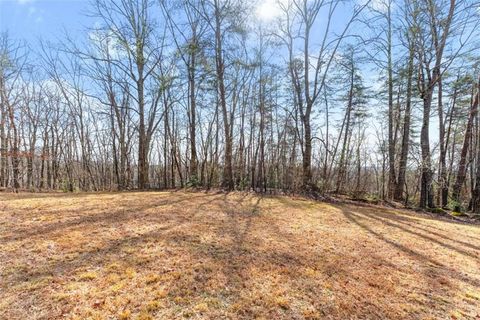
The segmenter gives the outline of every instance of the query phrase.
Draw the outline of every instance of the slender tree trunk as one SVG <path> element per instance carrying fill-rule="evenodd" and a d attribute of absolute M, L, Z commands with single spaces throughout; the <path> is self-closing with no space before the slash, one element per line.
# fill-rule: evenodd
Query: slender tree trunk
<path fill-rule="evenodd" d="M 395 150 L 394 127 L 393 83 L 393 76 L 392 53 L 392 37 L 391 16 L 390 3 L 387 6 L 387 22 L 388 26 L 387 39 L 387 62 L 388 84 L 388 153 L 389 171 L 388 194 L 388 198 L 391 199 L 393 198 L 396 187 L 395 159 Z"/>
<path fill-rule="evenodd" d="M 147 138 L 146 134 L 145 121 L 144 91 L 144 86 L 143 79 L 139 79 L 137 83 L 137 95 L 139 111 L 139 131 L 138 154 L 138 185 L 139 189 L 144 189 L 148 188 L 148 158 L 147 160 L 148 155 Z M 142 74 L 140 78 L 144 76 Z M 140 74 L 143 72 L 139 71 Z"/>
<path fill-rule="evenodd" d="M 6 102 L 4 100 L 4 94 L 0 94 L 0 106 L 1 110 L 0 111 L 1 120 L 0 127 L 0 187 L 7 187 L 8 175 L 8 142 L 6 130 L 7 120 Z M 0 84 L 0 90 L 3 90 L 3 86 L 4 85 Z"/>
<path fill-rule="evenodd" d="M 421 145 L 422 167 L 421 180 L 420 201 L 419 206 L 422 208 L 430 208 L 434 207 L 433 199 L 432 180 L 433 173 L 431 167 L 431 159 L 429 133 L 430 114 L 433 90 L 433 88 L 429 88 L 427 92 L 425 92 L 423 99 L 423 116 L 420 140 Z"/>
<path fill-rule="evenodd" d="M 440 147 L 439 170 L 439 185 L 440 197 L 439 202 L 442 207 L 446 207 L 448 203 L 448 191 L 446 165 L 446 155 L 447 147 L 445 141 L 445 127 L 443 106 L 442 95 L 443 95 L 442 88 L 442 80 L 440 75 L 438 82 L 438 106 L 439 128 L 439 143 Z"/>
<path fill-rule="evenodd" d="M 466 175 L 467 156 L 470 145 L 471 144 L 474 120 L 477 115 L 478 109 L 479 98 L 480 92 L 480 80 L 475 95 L 472 99 L 471 109 L 470 112 L 464 137 L 464 140 L 461 152 L 460 159 L 458 167 L 457 176 L 453 188 L 452 193 L 452 197 L 456 204 L 456 210 L 460 209 L 460 195 L 462 187 L 465 181 Z"/>
<path fill-rule="evenodd" d="M 400 158 L 399 163 L 398 178 L 394 195 L 394 199 L 398 201 L 405 200 L 403 195 L 405 182 L 408 157 L 410 134 L 411 112 L 412 88 L 413 65 L 414 53 L 412 49 L 410 49 L 408 64 L 407 78 L 406 99 L 406 103 L 404 115 L 403 132 L 402 137 Z"/>
<path fill-rule="evenodd" d="M 190 180 L 198 184 L 198 166 L 196 144 L 196 99 L 195 95 L 196 91 L 195 72 L 196 56 L 194 49 L 191 49 L 190 60 L 190 65 L 188 66 L 189 88 L 189 100 L 190 104 L 189 113 L 190 124 L 189 122 L 190 142 Z M 196 41 L 193 42 L 196 43 Z"/>
<path fill-rule="evenodd" d="M 218 89 L 219 101 L 223 117 L 225 146 L 224 163 L 223 178 L 222 187 L 228 190 L 234 190 L 233 172 L 232 159 L 233 143 L 231 135 L 231 131 L 229 119 L 229 114 L 226 99 L 226 92 L 224 80 L 224 75 L 225 67 L 223 59 L 223 53 L 222 44 L 223 42 L 221 26 L 221 16 L 219 0 L 214 0 L 215 10 L 215 30 L 216 60 L 217 83 Z"/>
<path fill-rule="evenodd" d="M 312 172 L 311 168 L 312 146 L 312 137 L 310 119 L 310 115 L 305 114 L 302 118 L 304 129 L 304 148 L 302 165 L 303 171 L 303 186 L 309 189 L 312 185 Z"/>
<path fill-rule="evenodd" d="M 342 191 L 343 185 L 345 178 L 346 172 L 345 163 L 346 159 L 348 142 L 350 137 L 350 128 L 351 116 L 353 105 L 354 76 L 355 76 L 353 65 L 350 76 L 350 87 L 349 91 L 348 102 L 346 110 L 344 124 L 345 122 L 345 130 L 343 139 L 343 143 L 340 155 L 340 160 L 339 160 L 337 181 L 336 190 L 337 193 Z"/>
<path fill-rule="evenodd" d="M 9 123 L 11 128 L 10 151 L 10 156 L 12 165 L 12 169 L 13 187 L 14 192 L 17 192 L 20 187 L 19 176 L 20 155 L 19 142 L 19 138 L 17 126 L 15 120 L 13 107 L 7 100 L 7 106 L 9 118 Z"/>

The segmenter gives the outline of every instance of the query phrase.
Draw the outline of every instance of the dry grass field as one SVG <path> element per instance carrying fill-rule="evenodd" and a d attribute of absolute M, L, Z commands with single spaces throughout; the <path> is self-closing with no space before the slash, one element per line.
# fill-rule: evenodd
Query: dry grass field
<path fill-rule="evenodd" d="M 405 211 L 352 205 L 334 205 L 284 197 L 262 197 L 243 193 L 133 192 L 96 194 L 0 194 L 0 319 L 307 319 L 480 319 L 480 227 L 439 220 Z"/>

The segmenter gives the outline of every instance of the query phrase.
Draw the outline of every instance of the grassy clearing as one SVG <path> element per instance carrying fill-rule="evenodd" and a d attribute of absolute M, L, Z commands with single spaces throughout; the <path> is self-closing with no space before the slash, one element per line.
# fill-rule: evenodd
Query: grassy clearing
<path fill-rule="evenodd" d="M 480 316 L 480 227 L 430 219 L 404 211 L 346 205 L 332 205 L 284 197 L 266 198 L 240 193 L 226 194 L 173 192 L 150 192 L 144 193 L 88 194 L 4 194 L 0 195 L 0 319 L 174 319 L 178 318 L 213 319 L 476 319 Z"/>

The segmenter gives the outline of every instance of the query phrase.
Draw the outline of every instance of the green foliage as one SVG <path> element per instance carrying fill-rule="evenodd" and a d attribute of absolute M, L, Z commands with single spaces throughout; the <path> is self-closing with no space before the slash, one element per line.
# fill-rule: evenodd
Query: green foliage
<path fill-rule="evenodd" d="M 445 210 L 441 208 L 431 208 L 429 209 L 428 210 L 428 211 L 435 214 L 444 215 L 448 214 L 449 213 Z"/>
<path fill-rule="evenodd" d="M 63 180 L 61 183 L 61 190 L 65 193 L 72 192 L 76 191 L 76 187 L 75 187 L 74 183 L 70 182 L 67 180 Z"/>
<path fill-rule="evenodd" d="M 456 211 L 452 211 L 450 214 L 453 216 L 457 217 L 466 216 L 466 214 L 462 212 Z"/>
<path fill-rule="evenodd" d="M 366 198 L 369 202 L 374 203 L 379 203 L 380 201 L 381 200 L 377 194 L 367 194 Z"/>
<path fill-rule="evenodd" d="M 199 178 L 195 175 L 191 177 L 190 178 L 187 182 L 186 186 L 188 187 L 195 188 L 200 186 L 201 184 Z"/>
<path fill-rule="evenodd" d="M 462 203 L 458 201 L 452 200 L 451 199 L 448 206 L 451 208 L 453 208 L 454 212 L 462 213 L 465 212 L 465 208 L 464 208 Z"/>
<path fill-rule="evenodd" d="M 241 179 L 240 180 L 237 187 L 238 187 L 239 190 L 243 190 L 247 189 L 250 185 L 250 180 L 248 178 L 244 177 L 245 178 Z"/>

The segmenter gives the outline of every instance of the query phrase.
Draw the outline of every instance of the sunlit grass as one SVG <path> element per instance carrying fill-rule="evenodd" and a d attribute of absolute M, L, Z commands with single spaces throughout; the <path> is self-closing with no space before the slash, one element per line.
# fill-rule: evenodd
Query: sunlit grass
<path fill-rule="evenodd" d="M 320 203 L 299 198 L 277 197 L 264 197 L 243 193 L 132 192 L 108 194 L 2 194 L 0 212 L 0 319 L 181 319 L 185 318 L 206 319 L 227 318 L 262 319 L 312 319 L 335 318 L 408 319 L 453 317 L 475 319 L 480 309 L 480 235 L 480 227 L 443 221 L 401 210 Z"/>

